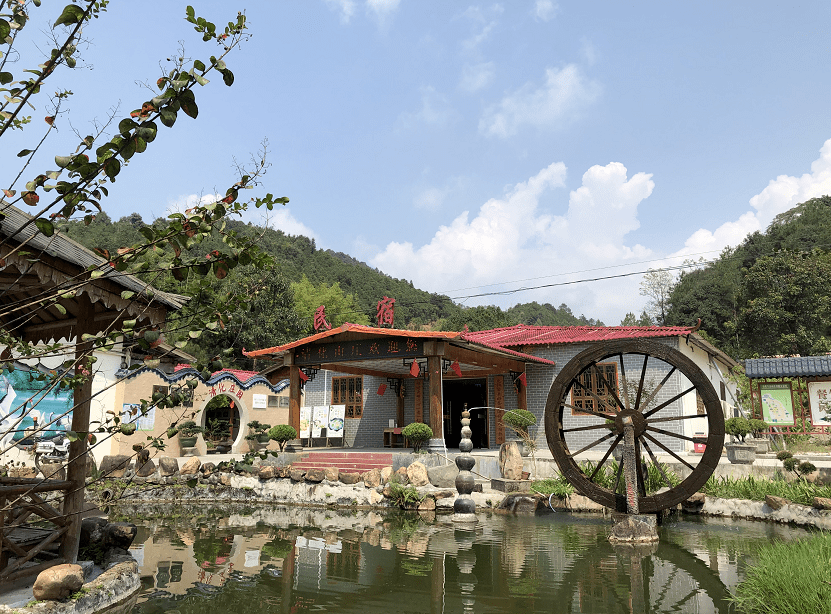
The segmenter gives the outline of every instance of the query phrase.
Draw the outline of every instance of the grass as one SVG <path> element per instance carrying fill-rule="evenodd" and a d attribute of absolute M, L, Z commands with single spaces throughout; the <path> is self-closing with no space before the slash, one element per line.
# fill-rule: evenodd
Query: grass
<path fill-rule="evenodd" d="M 821 486 L 802 480 L 791 482 L 780 480 L 757 479 L 751 476 L 741 478 L 721 477 L 711 477 L 700 491 L 706 494 L 717 497 L 763 501 L 766 495 L 772 495 L 784 498 L 796 503 L 811 505 L 814 497 L 820 497 L 831 498 L 831 486 Z"/>
<path fill-rule="evenodd" d="M 533 482 L 530 491 L 545 495 L 554 495 L 558 498 L 563 499 L 574 493 L 574 488 L 565 479 L 562 475 L 555 478 L 549 478 Z"/>
<path fill-rule="evenodd" d="M 758 552 L 754 566 L 748 568 L 745 580 L 738 585 L 730 598 L 737 610 L 749 614 L 789 614 L 824 613 L 831 611 L 831 534 L 822 533 L 800 540 L 786 543 L 781 542 L 763 546 Z"/>
<path fill-rule="evenodd" d="M 645 479 L 645 485 L 648 495 L 656 492 L 667 485 L 661 473 L 661 469 L 673 487 L 681 482 L 681 478 L 665 465 L 661 464 L 660 468 L 651 462 L 646 464 Z M 531 490 L 540 494 L 549 495 L 553 494 L 561 499 L 574 493 L 574 489 L 563 476 L 559 475 L 558 477 L 535 481 L 531 486 Z M 619 465 L 616 461 L 612 460 L 604 464 L 602 470 L 598 472 L 593 481 L 596 484 L 609 490 L 614 490 L 614 484 Z M 593 473 L 596 465 L 590 461 L 586 461 L 580 464 L 583 473 L 589 476 Z"/>

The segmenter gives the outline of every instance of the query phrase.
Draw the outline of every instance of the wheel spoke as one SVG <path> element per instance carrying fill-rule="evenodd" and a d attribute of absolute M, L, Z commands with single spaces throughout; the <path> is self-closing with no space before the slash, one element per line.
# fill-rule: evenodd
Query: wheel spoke
<path fill-rule="evenodd" d="M 700 442 L 700 438 L 693 438 L 670 431 L 649 426 L 647 426 L 646 430 L 657 433 L 676 438 L 681 439 L 695 443 Z"/>
<path fill-rule="evenodd" d="M 649 446 L 647 441 L 644 439 L 642 443 L 647 452 L 652 460 L 652 461 L 657 468 L 668 488 L 672 489 L 673 486 L 663 469 L 662 465 L 658 461 L 655 455 Z"/>
<path fill-rule="evenodd" d="M 695 385 L 694 385 L 686 390 L 676 395 L 655 408 L 644 414 L 644 417 L 648 417 L 653 414 L 659 411 L 665 407 L 673 403 L 677 400 L 681 398 L 690 392 L 697 389 Z"/>
<path fill-rule="evenodd" d="M 570 409 L 575 412 L 583 413 L 599 417 L 606 419 L 614 419 L 615 415 L 613 414 L 608 414 L 589 409 L 579 408 L 575 406 L 568 403 L 562 403 L 562 406 Z"/>
<path fill-rule="evenodd" d="M 561 429 L 561 433 L 568 433 L 582 431 L 601 429 L 609 429 L 610 427 L 609 425 L 604 423 L 605 424 L 599 424 L 587 426 L 568 428 L 570 429 Z"/>
<path fill-rule="evenodd" d="M 621 440 L 623 436 L 619 434 L 617 438 L 610 447 L 604 455 L 598 464 L 595 468 L 592 474 L 589 478 L 590 481 L 593 481 L 596 475 L 602 466 L 606 461 L 613 450 L 618 444 Z"/>
<path fill-rule="evenodd" d="M 640 409 L 640 403 L 641 399 L 647 370 L 647 366 L 649 355 L 644 355 L 644 360 L 640 380 L 638 389 L 635 401 L 635 409 L 639 411 Z"/>
<path fill-rule="evenodd" d="M 665 422 L 676 421 L 695 418 L 706 419 L 706 415 L 699 415 L 698 414 L 694 415 L 678 416 L 658 418 L 653 418 L 646 420 L 646 423 L 649 424 L 661 422 Z"/>
<path fill-rule="evenodd" d="M 672 368 L 653 391 L 642 405 L 642 407 L 648 407 L 649 405 L 658 393 L 670 378 L 676 370 L 675 365 Z"/>
<path fill-rule="evenodd" d="M 630 410 L 629 402 L 628 387 L 628 382 L 626 376 L 623 353 L 619 353 L 619 359 L 621 372 L 622 392 L 626 411 Z"/>
<path fill-rule="evenodd" d="M 650 440 L 677 460 L 693 471 L 696 469 L 685 460 L 679 456 L 658 440 L 646 433 L 643 433 L 642 437 Z"/>
<path fill-rule="evenodd" d="M 615 431 L 604 436 L 592 443 L 584 447 L 578 451 L 572 454 L 572 456 L 576 456 L 585 451 L 592 448 L 605 441 L 615 436 L 616 435 Z"/>

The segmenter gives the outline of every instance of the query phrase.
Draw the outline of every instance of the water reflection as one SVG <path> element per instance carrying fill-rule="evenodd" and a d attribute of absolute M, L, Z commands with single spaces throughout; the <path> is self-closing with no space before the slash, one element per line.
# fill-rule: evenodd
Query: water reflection
<path fill-rule="evenodd" d="M 201 511 L 197 518 L 164 507 L 156 511 L 165 518 L 142 521 L 133 552 L 141 564 L 143 592 L 133 611 L 137 613 L 226 611 L 238 613 L 373 612 L 546 612 L 582 613 L 685 612 L 727 612 L 726 595 L 744 576 L 746 564 L 757 546 L 773 539 L 791 539 L 807 534 L 801 530 L 758 523 L 718 520 L 676 521 L 663 526 L 660 543 L 645 551 L 608 544 L 609 521 L 599 517 L 558 514 L 535 518 L 486 516 L 474 532 L 461 531 L 434 518 L 274 507 L 245 510 L 228 515 L 228 509 Z M 121 509 L 129 519 L 147 511 Z"/>

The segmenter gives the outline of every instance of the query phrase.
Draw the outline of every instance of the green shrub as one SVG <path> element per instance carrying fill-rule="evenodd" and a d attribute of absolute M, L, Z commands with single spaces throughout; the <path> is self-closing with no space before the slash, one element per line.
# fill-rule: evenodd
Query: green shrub
<path fill-rule="evenodd" d="M 536 492 L 545 495 L 553 495 L 561 499 L 564 499 L 575 492 L 573 487 L 561 473 L 557 478 L 549 478 L 533 482 L 531 485 L 532 492 Z"/>
<path fill-rule="evenodd" d="M 781 451 L 776 454 L 776 458 L 781 461 L 784 461 L 788 459 L 793 457 L 792 453 L 786 450 L 782 450 L 784 451 Z"/>
<path fill-rule="evenodd" d="M 503 423 L 508 427 L 519 435 L 524 438 L 528 436 L 528 427 L 536 423 L 536 417 L 530 411 L 522 409 L 506 410 L 503 415 Z"/>
<path fill-rule="evenodd" d="M 389 497 L 391 501 L 403 508 L 409 505 L 420 503 L 424 499 L 424 495 L 420 495 L 418 491 L 414 486 L 401 484 L 397 475 L 392 476 L 389 486 Z"/>
<path fill-rule="evenodd" d="M 746 567 L 746 576 L 731 595 L 731 599 L 737 610 L 751 614 L 775 612 L 782 614 L 798 614 L 828 612 L 831 601 L 831 584 L 828 580 L 828 563 L 831 558 L 831 533 L 820 533 L 798 541 L 778 542 L 761 547 L 755 557 L 755 563 Z"/>
<path fill-rule="evenodd" d="M 728 419 L 725 423 L 725 432 L 728 434 L 738 438 L 742 442 L 744 442 L 746 437 L 751 431 L 750 423 L 746 418 L 740 417 L 735 417 Z"/>
<path fill-rule="evenodd" d="M 414 451 L 418 452 L 421 449 L 422 445 L 434 436 L 432 429 L 428 425 L 421 423 L 412 423 L 402 428 L 402 434 L 413 444 Z"/>
<path fill-rule="evenodd" d="M 280 424 L 270 428 L 268 431 L 268 435 L 270 439 L 275 441 L 278 443 L 280 451 L 284 450 L 286 442 L 297 438 L 297 432 L 295 428 L 290 425 L 284 424 Z"/>
<path fill-rule="evenodd" d="M 750 431 L 754 437 L 760 437 L 764 431 L 768 431 L 769 427 L 767 423 L 760 419 L 753 418 L 748 420 Z"/>
<path fill-rule="evenodd" d="M 182 423 L 178 426 L 178 433 L 180 437 L 186 437 L 184 438 L 193 437 L 204 432 L 204 428 L 196 424 L 193 420 L 189 420 Z"/>
<path fill-rule="evenodd" d="M 778 496 L 803 505 L 811 505 L 814 497 L 831 498 L 831 486 L 822 486 L 803 480 L 788 482 L 781 480 L 774 480 L 758 479 L 751 476 L 736 479 L 726 476 L 724 477 L 711 477 L 701 490 L 704 494 L 722 498 L 747 499 L 757 501 L 763 501 L 766 495 Z"/>

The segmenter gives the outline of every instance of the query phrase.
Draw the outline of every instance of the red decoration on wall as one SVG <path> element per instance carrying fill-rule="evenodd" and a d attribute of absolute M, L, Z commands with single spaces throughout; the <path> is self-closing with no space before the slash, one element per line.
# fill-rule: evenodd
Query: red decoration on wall
<path fill-rule="evenodd" d="M 376 323 L 378 327 L 388 326 L 392 328 L 394 317 L 394 309 L 395 299 L 384 296 L 382 300 L 378 302 L 377 307 Z"/>
<path fill-rule="evenodd" d="M 461 377 L 462 374 L 460 365 L 458 361 L 454 361 L 451 365 L 451 368 L 458 377 Z"/>
<path fill-rule="evenodd" d="M 301 369 L 299 371 L 299 377 L 302 382 L 307 382 L 309 379 L 308 375 Z"/>
<path fill-rule="evenodd" d="M 410 373 L 412 377 L 418 377 L 420 372 L 420 368 L 417 362 L 414 360 L 410 368 Z"/>
<path fill-rule="evenodd" d="M 527 382 L 526 375 L 527 374 L 523 373 L 518 378 L 524 387 L 527 387 Z"/>
<path fill-rule="evenodd" d="M 327 330 L 331 330 L 331 324 L 326 320 L 325 311 L 325 307 L 326 306 L 322 305 L 317 308 L 314 314 L 314 331 Z"/>
<path fill-rule="evenodd" d="M 377 392 L 377 393 L 379 396 L 383 396 L 386 390 L 387 386 L 386 384 L 381 384 L 378 389 Z"/>

